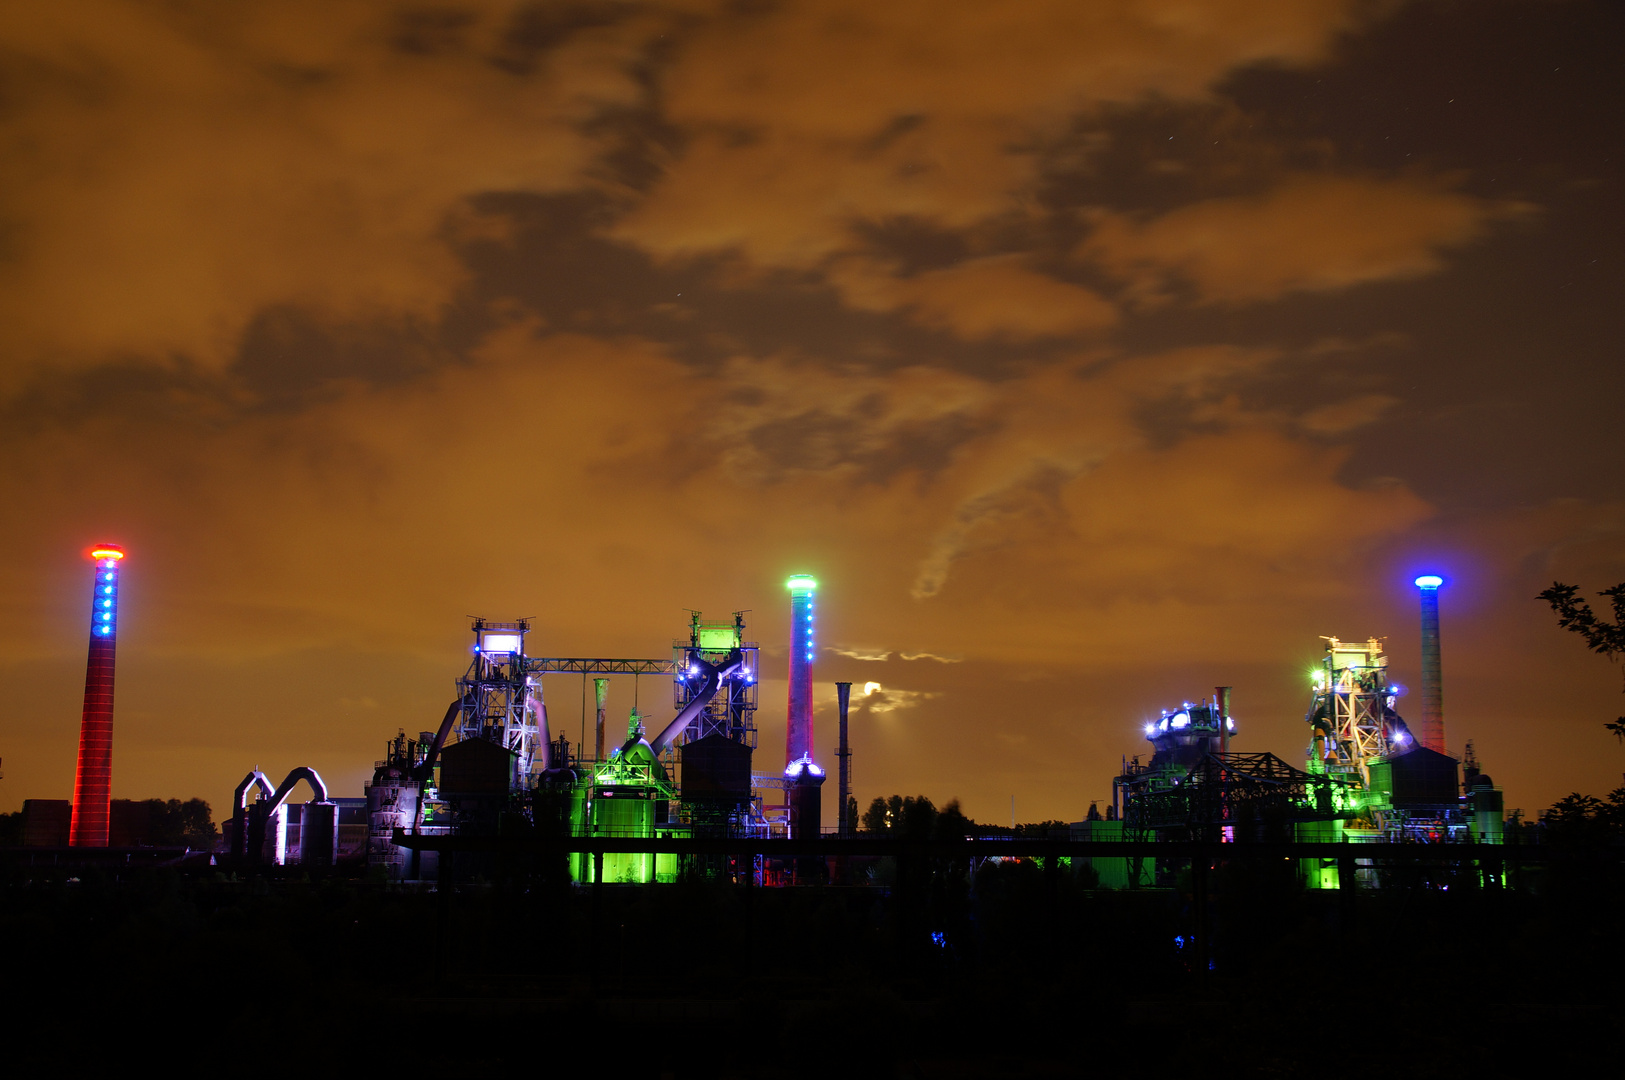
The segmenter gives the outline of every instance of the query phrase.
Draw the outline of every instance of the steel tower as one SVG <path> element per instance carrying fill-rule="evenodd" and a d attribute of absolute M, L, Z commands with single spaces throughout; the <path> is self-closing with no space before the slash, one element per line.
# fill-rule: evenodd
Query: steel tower
<path fill-rule="evenodd" d="M 496 622 L 475 617 L 471 628 L 475 637 L 474 657 L 467 672 L 457 683 L 461 705 L 456 724 L 457 740 L 486 739 L 515 753 L 520 782 L 528 787 L 533 781 L 533 773 L 547 768 L 549 748 L 546 741 L 544 708 L 536 678 L 528 673 L 524 649 L 530 621 Z"/>
<path fill-rule="evenodd" d="M 126 553 L 117 545 L 101 544 L 90 552 L 95 568 L 88 657 L 69 841 L 71 846 L 100 847 L 108 846 L 115 659 L 117 627 L 119 566 Z"/>
<path fill-rule="evenodd" d="M 1311 675 L 1313 687 L 1307 719 L 1312 729 L 1309 771 L 1340 774 L 1366 786 L 1370 785 L 1370 762 L 1406 748 L 1407 735 L 1392 710 L 1396 688 L 1389 686 L 1385 650 L 1382 639 L 1372 638 L 1363 644 L 1343 642 L 1335 637 L 1327 637 L 1323 662 Z"/>

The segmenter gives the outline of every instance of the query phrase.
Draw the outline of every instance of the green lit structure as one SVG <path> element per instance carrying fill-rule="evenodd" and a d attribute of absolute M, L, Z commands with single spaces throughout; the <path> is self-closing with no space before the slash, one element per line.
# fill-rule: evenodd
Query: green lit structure
<path fill-rule="evenodd" d="M 1310 672 L 1309 743 L 1303 770 L 1270 753 L 1237 753 L 1228 747 L 1236 726 L 1228 708 L 1228 688 L 1221 687 L 1213 699 L 1166 711 L 1144 731 L 1155 750 L 1149 761 L 1124 761 L 1108 815 L 1072 826 L 1076 839 L 1235 841 L 1280 840 L 1347 842 L 1498 844 L 1502 843 L 1502 795 L 1469 752 L 1464 762 L 1420 741 L 1394 708 L 1404 689 L 1390 682 L 1384 644 L 1374 637 L 1358 644 L 1327 637 L 1323 661 Z M 1157 873 L 1121 859 L 1123 866 L 1097 866 L 1103 882 L 1145 884 L 1157 879 Z M 1334 860 L 1304 860 L 1301 871 L 1309 888 L 1337 888 L 1339 880 Z M 1423 691 L 1438 717 L 1436 725 L 1442 743 L 1441 694 L 1432 686 Z M 1362 884 L 1381 884 L 1368 859 L 1356 862 Z M 1438 676 L 1435 597 L 1432 676 Z"/>
<path fill-rule="evenodd" d="M 569 811 L 572 835 L 646 838 L 689 835 L 686 827 L 670 820 L 670 806 L 678 791 L 645 735 L 641 719 L 635 709 L 631 715 L 627 741 L 605 760 L 585 763 L 570 785 Z M 601 858 L 602 880 L 606 883 L 640 883 L 676 881 L 676 856 L 645 853 L 608 853 Z M 577 853 L 571 856 L 571 875 L 576 882 L 597 882 L 599 869 L 588 855 Z"/>
<path fill-rule="evenodd" d="M 398 880 L 433 874 L 436 869 L 393 841 L 396 831 L 425 835 L 513 835 L 529 830 L 584 837 L 663 838 L 750 827 L 754 800 L 749 758 L 756 742 L 756 644 L 745 641 L 743 612 L 723 624 L 707 624 L 694 612 L 687 639 L 675 642 L 671 660 L 533 657 L 525 647 L 531 624 L 474 619 L 473 658 L 438 731 L 393 740 L 369 787 L 369 862 Z M 672 678 L 676 716 L 652 739 L 646 732 L 644 715 L 632 708 L 624 743 L 588 759 L 573 753 L 568 737 L 550 731 L 542 677 L 556 674 Z M 569 858 L 571 878 L 582 883 L 645 883 L 677 880 L 677 857 L 650 853 L 608 853 L 597 859 L 578 854 Z M 598 679 L 594 741 L 600 746 L 608 679 Z M 696 784 L 679 784 L 678 772 L 696 772 Z M 687 769 L 688 748 L 696 746 L 696 769 Z M 471 857 L 470 873 L 489 870 Z"/>

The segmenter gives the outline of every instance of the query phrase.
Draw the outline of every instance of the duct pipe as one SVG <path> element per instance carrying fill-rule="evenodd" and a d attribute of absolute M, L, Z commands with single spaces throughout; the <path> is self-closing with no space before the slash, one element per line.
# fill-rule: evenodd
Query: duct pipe
<path fill-rule="evenodd" d="M 1442 691 L 1442 669 L 1438 591 L 1444 580 L 1436 575 L 1424 575 L 1414 580 L 1420 594 L 1421 616 L 1421 639 L 1422 715 L 1420 723 L 1413 732 L 1419 743 L 1440 753 L 1446 753 Z"/>
<path fill-rule="evenodd" d="M 605 752 L 605 730 L 607 691 L 609 680 L 605 678 L 595 678 L 596 717 L 595 724 L 596 739 L 595 744 L 595 760 L 603 761 Z"/>
<path fill-rule="evenodd" d="M 1217 686 L 1216 691 L 1216 702 L 1219 715 L 1220 729 L 1220 745 L 1221 753 L 1229 753 L 1230 719 L 1230 701 L 1232 686 Z"/>
<path fill-rule="evenodd" d="M 853 835 L 855 823 L 850 820 L 849 806 L 850 790 L 850 751 L 848 735 L 848 719 L 851 682 L 837 682 L 839 714 L 839 745 L 837 751 L 839 766 L 839 804 L 838 821 L 839 835 L 843 837 Z"/>
<path fill-rule="evenodd" d="M 465 706 L 472 704 L 472 697 L 466 698 L 460 697 L 452 702 L 447 708 L 442 721 L 422 762 L 412 770 L 410 775 L 421 783 L 427 783 L 432 779 L 434 767 L 453 725 Z"/>
<path fill-rule="evenodd" d="M 232 855 L 239 859 L 243 858 L 248 850 L 248 811 L 247 792 L 252 787 L 257 788 L 262 799 L 269 800 L 273 794 L 273 789 L 267 777 L 259 769 L 250 772 L 236 788 L 234 793 L 233 832 Z"/>
<path fill-rule="evenodd" d="M 650 742 L 651 748 L 657 756 L 673 745 L 694 718 L 704 711 L 726 680 L 738 677 L 744 665 L 742 650 L 735 648 L 717 665 L 711 665 L 692 652 L 689 656 L 689 664 L 704 671 L 704 676 L 699 691 L 656 738 Z"/>
<path fill-rule="evenodd" d="M 525 707 L 531 713 L 533 725 L 537 728 L 536 745 L 533 752 L 532 767 L 535 771 L 545 772 L 552 767 L 552 746 L 548 715 L 545 703 L 541 696 L 540 686 L 532 684 L 526 698 Z M 534 769 L 538 758 L 540 769 Z M 526 777 L 524 782 L 529 783 L 530 779 Z"/>

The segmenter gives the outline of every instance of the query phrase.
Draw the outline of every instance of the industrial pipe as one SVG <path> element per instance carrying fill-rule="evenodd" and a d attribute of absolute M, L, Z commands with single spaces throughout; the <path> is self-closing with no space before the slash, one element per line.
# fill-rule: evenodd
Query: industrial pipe
<path fill-rule="evenodd" d="M 436 733 L 431 746 L 425 756 L 424 761 L 410 771 L 412 778 L 422 783 L 432 777 L 434 766 L 449 734 L 451 727 L 464 706 L 466 699 L 461 696 L 450 704 Z"/>
<path fill-rule="evenodd" d="M 234 826 L 233 847 L 232 855 L 240 859 L 247 851 L 247 792 L 250 787 L 258 787 L 262 800 L 269 800 L 273 794 L 273 789 L 267 777 L 257 769 L 249 773 L 235 789 L 233 819 Z"/>
<path fill-rule="evenodd" d="M 839 836 L 850 836 L 854 830 L 855 823 L 850 820 L 848 805 L 850 794 L 850 751 L 848 733 L 848 720 L 851 682 L 837 682 L 839 718 L 839 745 L 837 751 L 839 766 L 839 803 L 838 822 Z"/>
<path fill-rule="evenodd" d="M 595 760 L 603 761 L 605 750 L 605 730 L 607 691 L 609 680 L 605 678 L 594 678 L 596 704 L 595 737 Z"/>
<path fill-rule="evenodd" d="M 702 659 L 694 651 L 689 654 L 688 663 L 702 670 L 704 678 L 700 691 L 676 716 L 650 745 L 657 756 L 669 748 L 688 726 L 708 705 L 715 696 L 723 682 L 738 675 L 744 666 L 743 651 L 735 647 L 719 665 L 714 666 Z"/>
<path fill-rule="evenodd" d="M 274 812 L 287 798 L 300 780 L 306 781 L 310 786 L 316 802 L 325 803 L 330 801 L 325 783 L 314 769 L 304 766 L 293 768 L 276 791 L 271 797 L 267 812 Z"/>

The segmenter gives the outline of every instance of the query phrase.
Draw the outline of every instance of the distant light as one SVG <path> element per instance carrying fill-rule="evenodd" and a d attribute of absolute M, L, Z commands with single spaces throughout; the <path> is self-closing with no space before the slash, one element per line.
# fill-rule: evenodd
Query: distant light
<path fill-rule="evenodd" d="M 1425 590 L 1436 590 L 1444 583 L 1444 579 L 1436 575 L 1424 575 L 1416 578 L 1414 584 L 1419 588 Z"/>
<path fill-rule="evenodd" d="M 1234 732 L 1236 729 L 1236 725 L 1233 717 L 1227 717 L 1226 720 L 1227 726 L 1229 731 Z"/>
<path fill-rule="evenodd" d="M 119 547 L 112 545 L 102 545 L 92 550 L 91 557 L 95 560 L 108 560 L 114 563 L 126 556 L 125 552 Z"/>
<path fill-rule="evenodd" d="M 794 592 L 814 592 L 818 587 L 816 579 L 810 575 L 798 574 L 790 577 L 787 581 L 787 588 Z"/>
<path fill-rule="evenodd" d="M 1173 727 L 1178 728 L 1188 726 L 1190 719 L 1188 712 L 1182 711 L 1173 715 L 1171 722 Z"/>
<path fill-rule="evenodd" d="M 1407 741 L 1407 735 L 1403 732 L 1396 732 L 1394 739 L 1395 744 L 1402 744 Z"/>
<path fill-rule="evenodd" d="M 1152 737 L 1157 730 L 1157 725 L 1154 723 L 1149 723 L 1145 725 L 1145 733 L 1148 737 Z"/>

